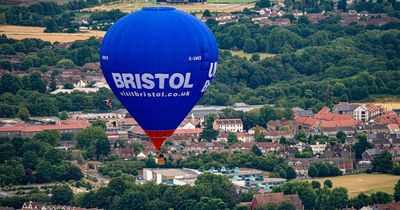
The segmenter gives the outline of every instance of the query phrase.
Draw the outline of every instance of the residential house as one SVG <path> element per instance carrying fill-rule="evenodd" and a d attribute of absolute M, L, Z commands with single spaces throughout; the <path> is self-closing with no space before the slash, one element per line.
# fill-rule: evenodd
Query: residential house
<path fill-rule="evenodd" d="M 201 128 L 186 129 L 178 128 L 180 129 L 176 129 L 174 133 L 170 138 L 173 139 L 178 140 L 176 139 L 189 140 L 198 140 L 201 133 L 202 133 L 203 129 Z"/>
<path fill-rule="evenodd" d="M 372 133 L 368 133 L 368 141 L 373 144 L 377 146 L 382 146 L 389 147 L 391 143 L 390 143 L 388 134 L 381 132 L 374 133 L 376 132 Z"/>
<path fill-rule="evenodd" d="M 400 202 L 395 202 L 397 203 L 378 204 L 367 206 L 362 207 L 360 210 L 400 210 Z"/>
<path fill-rule="evenodd" d="M 342 131 L 346 133 L 347 134 L 355 133 L 358 127 L 361 123 L 361 122 L 356 120 L 350 119 L 346 119 L 344 120 L 322 121 L 321 120 L 320 126 L 320 130 L 322 134 L 332 136 L 337 135 L 335 134 L 339 131 Z"/>
<path fill-rule="evenodd" d="M 229 132 L 243 132 L 243 123 L 241 119 L 237 118 L 232 118 L 234 119 L 218 119 L 213 122 L 213 129 L 215 130 Z"/>
<path fill-rule="evenodd" d="M 254 210 L 268 205 L 269 204 L 277 204 L 281 203 L 285 201 L 289 201 L 293 203 L 295 206 L 296 210 L 304 210 L 304 207 L 301 200 L 297 194 L 289 195 L 285 195 L 281 192 L 277 193 L 273 193 L 257 194 L 253 195 L 253 198 L 250 205 L 250 210 Z"/>
<path fill-rule="evenodd" d="M 308 169 L 313 163 L 318 162 L 322 162 L 334 165 L 339 168 L 342 173 L 344 174 L 348 174 L 353 173 L 353 159 L 343 159 L 345 158 L 337 159 L 329 159 L 323 158 L 325 159 L 319 158 L 321 159 L 307 158 L 294 158 L 288 161 L 288 166 L 292 166 L 298 175 L 299 176 L 308 176 Z"/>
<path fill-rule="evenodd" d="M 224 150 L 224 146 L 221 143 L 217 142 L 192 142 L 186 147 L 188 152 L 200 153 L 211 152 L 219 152 Z"/>
<path fill-rule="evenodd" d="M 295 131 L 295 126 L 296 128 L 295 121 L 291 120 L 283 119 L 280 120 L 271 120 L 266 124 L 267 128 L 267 130 L 285 131 Z"/>
<path fill-rule="evenodd" d="M 257 131 L 260 132 L 261 132 L 265 133 L 266 129 L 257 125 L 258 126 L 253 127 L 248 130 L 248 132 L 250 135 L 254 135 Z"/>
<path fill-rule="evenodd" d="M 84 120 L 59 120 L 56 124 L 52 125 L 43 125 L 21 124 L 17 124 L 10 126 L 6 126 L 0 127 L 0 137 L 6 137 L 13 138 L 17 137 L 26 138 L 31 138 L 40 132 L 54 130 L 58 131 L 62 134 L 65 133 L 77 133 L 83 129 L 92 125 L 88 121 Z"/>
<path fill-rule="evenodd" d="M 299 129 L 305 129 L 314 130 L 314 131 L 318 130 L 319 126 L 321 122 L 318 120 L 312 117 L 305 117 L 299 116 L 295 118 L 295 121 Z"/>
<path fill-rule="evenodd" d="M 293 112 L 295 117 L 311 117 L 315 114 L 311 111 L 313 110 L 304 110 L 304 109 L 297 107 L 296 107 L 292 108 L 292 110 Z"/>
<path fill-rule="evenodd" d="M 326 159 L 350 159 L 354 158 L 354 154 L 352 151 L 352 147 L 348 145 L 343 145 L 333 144 L 335 145 L 328 144 L 324 152 L 323 157 Z"/>
<path fill-rule="evenodd" d="M 390 133 L 393 134 L 400 133 L 400 124 L 389 124 L 388 127 Z"/>
<path fill-rule="evenodd" d="M 391 112 L 387 112 L 379 116 L 374 119 L 375 123 L 384 124 L 386 125 L 391 124 L 400 124 L 400 115 L 393 111 L 389 111 Z"/>
<path fill-rule="evenodd" d="M 274 142 L 279 142 L 279 140 L 283 137 L 287 139 L 289 139 L 294 138 L 295 134 L 295 132 L 293 131 L 286 131 L 272 130 L 268 130 L 263 134 L 265 134 L 264 138 L 270 139 Z"/>
<path fill-rule="evenodd" d="M 371 161 L 373 160 L 375 156 L 381 154 L 384 150 L 376 148 L 372 148 L 374 149 L 369 149 L 365 150 L 362 154 L 362 160 L 365 161 Z"/>
<path fill-rule="evenodd" d="M 239 142 L 232 144 L 229 148 L 231 152 L 237 151 L 246 152 L 250 152 L 252 147 L 255 145 L 260 149 L 263 154 L 270 152 L 275 152 L 280 150 L 280 149 L 284 147 L 280 144 L 276 142 Z"/>
<path fill-rule="evenodd" d="M 327 146 L 327 144 L 320 144 L 320 142 L 316 142 L 316 144 L 314 145 L 310 145 L 311 148 L 314 155 L 319 154 L 323 154 Z"/>
<path fill-rule="evenodd" d="M 350 117 L 351 118 L 353 117 L 353 113 L 355 109 L 357 109 L 360 105 L 361 104 L 357 104 L 345 102 L 340 102 L 340 103 L 336 105 L 332 108 L 332 112 L 335 114 L 346 115 Z"/>
<path fill-rule="evenodd" d="M 382 114 L 383 114 L 384 110 L 382 107 L 373 105 L 374 104 L 364 104 L 364 105 L 357 107 L 353 112 L 353 119 L 365 122 L 370 121 L 368 120 L 373 119 L 378 116 Z"/>

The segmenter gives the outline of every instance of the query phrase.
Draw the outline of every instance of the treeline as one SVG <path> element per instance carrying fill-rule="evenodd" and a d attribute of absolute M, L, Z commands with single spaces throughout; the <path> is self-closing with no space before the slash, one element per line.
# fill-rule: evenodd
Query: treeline
<path fill-rule="evenodd" d="M 320 186 L 312 185 L 310 182 L 293 181 L 285 183 L 281 186 L 273 188 L 273 192 L 282 192 L 285 194 L 298 194 L 305 208 L 305 209 L 324 210 L 331 210 L 340 209 L 348 207 L 353 207 L 359 209 L 365 206 L 370 205 L 389 203 L 400 200 L 399 194 L 400 192 L 400 182 L 398 182 L 395 187 L 394 185 L 395 191 L 394 195 L 383 192 L 377 192 L 373 193 L 369 196 L 362 193 L 357 196 L 358 197 L 350 198 L 349 197 L 347 189 L 341 187 L 330 189 L 333 186 L 325 186 L 321 189 Z"/>
<path fill-rule="evenodd" d="M 54 181 L 60 181 L 77 180 L 81 179 L 83 175 L 79 167 L 72 165 L 69 161 L 71 158 L 71 154 L 62 150 L 54 148 L 56 143 L 60 138 L 59 132 L 47 131 L 36 135 L 32 139 L 18 138 L 8 139 L 10 138 L 0 138 L 0 186 L 6 186 L 33 183 L 46 183 Z"/>
<path fill-rule="evenodd" d="M 0 55 L 7 56 L 19 53 L 24 53 L 29 55 L 24 56 L 20 63 L 13 63 L 7 59 L 2 59 L 0 62 L 0 69 L 26 71 L 33 67 L 37 68 L 43 73 L 49 70 L 48 66 L 55 66 L 59 67 L 72 68 L 76 66 L 81 66 L 87 63 L 99 61 L 99 55 L 100 43 L 94 36 L 84 41 L 76 41 L 67 48 L 63 48 L 55 47 L 58 43 L 52 45 L 48 42 L 45 42 L 39 39 L 26 39 L 20 40 L 8 39 L 5 35 L 1 35 L 0 40 Z M 66 59 L 73 62 L 71 64 L 65 64 Z M 55 71 L 52 76 L 57 76 L 60 72 Z"/>
<path fill-rule="evenodd" d="M 219 30 L 234 41 L 234 45 L 240 45 L 240 39 L 250 36 L 257 37 L 262 40 L 256 40 L 256 45 L 268 52 L 277 52 L 282 54 L 256 62 L 233 56 L 227 51 L 221 52 L 215 80 L 200 102 L 202 104 L 228 105 L 238 102 L 245 102 L 249 104 L 261 104 L 265 103 L 274 104 L 280 107 L 291 107 L 296 106 L 318 110 L 325 105 L 331 106 L 340 101 L 351 101 L 366 100 L 377 94 L 396 95 L 400 93 L 399 54 L 400 32 L 396 29 L 386 30 L 399 27 L 394 25 L 378 27 L 371 26 L 363 27 L 357 25 L 341 26 L 335 23 L 305 24 L 298 24 L 287 28 L 280 28 L 265 26 L 261 28 L 251 23 L 238 23 L 238 24 L 218 26 L 214 29 L 217 39 L 221 35 Z M 218 40 L 220 47 L 224 48 L 224 40 Z M 241 48 L 241 46 L 227 46 L 228 49 Z M 248 31 L 248 35 L 244 35 L 243 31 Z"/>
<path fill-rule="evenodd" d="M 75 32 L 77 29 L 77 25 L 74 25 L 70 22 L 75 19 L 75 14 L 72 10 L 77 10 L 98 5 L 99 1 L 95 0 L 79 0 L 77 1 L 70 1 L 62 5 L 57 4 L 53 2 L 41 2 L 26 7 L 22 6 L 8 7 L 0 7 L 0 24 L 20 25 L 27 26 L 42 26 L 46 27 L 45 32 L 59 32 L 65 29 L 69 32 Z"/>
<path fill-rule="evenodd" d="M 179 167 L 208 170 L 212 167 L 217 169 L 223 167 L 229 168 L 236 167 L 245 167 L 258 169 L 267 171 L 271 172 L 271 177 L 278 177 L 288 179 L 292 179 L 296 178 L 296 172 L 292 167 L 288 166 L 286 161 L 282 158 L 278 158 L 271 156 L 258 156 L 252 153 L 229 153 L 223 152 L 221 153 L 214 153 L 198 155 L 196 156 L 192 155 L 184 159 L 179 162 Z"/>
<path fill-rule="evenodd" d="M 98 11 L 91 13 L 89 20 L 90 20 L 90 25 L 92 25 L 92 29 L 97 30 L 101 30 L 105 31 L 108 30 L 109 27 L 119 19 L 126 15 L 126 13 L 122 12 L 118 9 L 117 10 L 105 11 Z"/>

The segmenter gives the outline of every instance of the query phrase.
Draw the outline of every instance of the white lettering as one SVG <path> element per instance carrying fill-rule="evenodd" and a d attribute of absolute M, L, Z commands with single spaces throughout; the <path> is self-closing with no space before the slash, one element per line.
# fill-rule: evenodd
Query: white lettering
<path fill-rule="evenodd" d="M 153 75 L 146 73 L 145 72 L 142 76 L 143 88 L 148 89 L 152 89 L 156 86 L 155 85 L 154 81 L 151 80 L 154 79 Z"/>
<path fill-rule="evenodd" d="M 201 92 L 205 92 L 210 84 L 210 80 L 206 80 L 206 81 L 201 91 Z"/>
<path fill-rule="evenodd" d="M 184 83 L 184 76 L 182 74 L 178 73 L 174 73 L 174 75 L 173 73 L 169 80 L 169 86 L 174 89 L 178 89 L 181 88 Z M 175 80 L 178 79 L 178 83 L 176 85 Z"/>
<path fill-rule="evenodd" d="M 159 87 L 160 89 L 164 89 L 164 81 L 167 77 L 168 78 L 169 75 L 167 74 L 155 74 L 155 78 L 159 79 Z"/>
<path fill-rule="evenodd" d="M 112 73 L 112 76 L 114 81 L 117 88 L 122 88 L 124 87 L 124 83 L 123 82 L 120 74 L 118 73 Z"/>
<path fill-rule="evenodd" d="M 213 62 L 215 63 L 211 63 L 210 66 L 208 74 L 208 77 L 211 78 L 215 75 L 217 67 L 217 62 Z"/>
<path fill-rule="evenodd" d="M 134 79 L 132 74 L 122 74 L 122 78 L 123 78 L 126 89 L 127 87 L 128 89 L 130 84 L 133 87 L 131 88 L 136 88 L 136 86 L 134 82 Z"/>
<path fill-rule="evenodd" d="M 193 86 L 193 84 L 190 84 L 190 79 L 191 73 L 186 73 L 184 82 L 184 86 L 182 87 L 187 88 L 192 88 Z"/>

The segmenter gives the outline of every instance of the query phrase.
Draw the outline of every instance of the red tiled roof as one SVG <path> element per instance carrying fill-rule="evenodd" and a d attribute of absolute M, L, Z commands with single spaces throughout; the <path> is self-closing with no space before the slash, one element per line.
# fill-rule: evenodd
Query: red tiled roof
<path fill-rule="evenodd" d="M 400 128 L 399 124 L 389 124 L 388 127 L 390 130 L 396 130 L 400 129 Z"/>
<path fill-rule="evenodd" d="M 78 129 L 82 129 L 87 127 L 91 125 L 88 121 L 84 120 L 61 120 L 59 124 L 53 125 L 18 125 L 11 127 L 0 127 L 0 132 L 14 132 L 18 131 L 23 132 L 40 132 L 48 130 L 61 130 Z"/>
<path fill-rule="evenodd" d="M 285 195 L 281 192 L 277 193 L 271 193 L 261 194 L 257 194 L 253 196 L 252 205 L 253 208 L 257 208 L 263 206 L 265 206 L 270 203 L 280 203 L 287 200 L 291 201 L 296 207 L 296 209 L 303 209 L 302 201 L 300 199 L 298 195 Z"/>
<path fill-rule="evenodd" d="M 176 129 L 174 133 L 175 134 L 199 134 L 204 130 L 201 128 L 196 128 L 194 129 Z"/>
<path fill-rule="evenodd" d="M 138 125 L 138 124 L 134 118 L 124 118 L 125 124 L 128 125 Z"/>
<path fill-rule="evenodd" d="M 131 131 L 131 132 L 136 134 L 145 135 L 145 133 L 143 129 L 139 126 L 136 126 L 132 128 Z"/>
<path fill-rule="evenodd" d="M 310 117 L 305 117 L 299 116 L 295 118 L 295 122 L 299 124 L 303 124 L 310 125 L 310 126 L 315 124 L 318 120 L 314 118 Z"/>
<path fill-rule="evenodd" d="M 377 122 L 385 124 L 400 124 L 400 116 L 395 113 L 396 112 L 391 111 L 384 114 L 375 118 L 375 122 Z"/>
<path fill-rule="evenodd" d="M 345 120 L 327 121 L 322 121 L 320 127 L 323 128 L 343 127 L 351 127 L 359 125 L 361 122 L 356 120 L 352 120 L 353 119 L 349 120 Z"/>

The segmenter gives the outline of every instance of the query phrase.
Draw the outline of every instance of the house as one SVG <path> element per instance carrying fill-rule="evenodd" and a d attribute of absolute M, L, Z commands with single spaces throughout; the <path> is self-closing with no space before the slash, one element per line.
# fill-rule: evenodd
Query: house
<path fill-rule="evenodd" d="M 247 142 L 251 142 L 255 140 L 253 136 L 246 132 L 238 132 L 234 134 L 237 136 L 238 141 Z M 219 134 L 217 138 L 218 141 L 227 141 L 228 139 L 228 137 L 229 133 L 223 132 Z"/>
<path fill-rule="evenodd" d="M 335 114 L 346 115 L 350 117 L 351 118 L 353 117 L 353 113 L 355 109 L 356 109 L 360 106 L 359 104 L 355 104 L 346 102 L 340 102 L 340 103 L 336 105 L 332 108 L 332 112 Z"/>
<path fill-rule="evenodd" d="M 389 124 L 388 127 L 389 131 L 391 134 L 400 133 L 400 125 L 398 124 Z"/>
<path fill-rule="evenodd" d="M 296 172 L 299 176 L 307 176 L 308 172 L 308 168 L 314 163 L 318 162 L 322 162 L 334 165 L 339 168 L 342 173 L 345 174 L 349 174 L 353 172 L 353 159 L 343 159 L 345 158 L 339 159 L 328 159 L 322 158 L 318 159 L 310 158 L 294 158 L 288 161 L 288 165 L 293 167 Z"/>
<path fill-rule="evenodd" d="M 368 141 L 373 144 L 379 146 L 384 146 L 389 147 L 391 143 L 390 144 L 389 137 L 386 133 L 380 132 L 376 132 L 378 133 L 369 133 L 368 136 Z"/>
<path fill-rule="evenodd" d="M 269 130 L 264 132 L 265 136 L 264 137 L 268 139 L 272 139 L 273 142 L 279 142 L 279 140 L 283 137 L 287 139 L 295 138 L 294 137 L 295 133 L 294 131 L 283 131 L 273 130 Z"/>
<path fill-rule="evenodd" d="M 305 110 L 301 108 L 297 107 L 293 107 L 295 108 L 292 108 L 292 110 L 294 114 L 295 117 L 312 117 L 314 115 L 312 111 L 313 110 Z"/>
<path fill-rule="evenodd" d="M 375 123 L 384 124 L 386 125 L 391 124 L 400 124 L 400 115 L 393 111 L 389 111 L 391 112 L 387 112 L 379 116 L 374 119 Z"/>
<path fill-rule="evenodd" d="M 323 154 L 327 146 L 327 144 L 321 144 L 318 142 L 317 141 L 315 145 L 310 145 L 311 148 L 314 155 L 319 154 Z"/>
<path fill-rule="evenodd" d="M 296 209 L 297 210 L 304 210 L 304 207 L 301 200 L 297 194 L 289 195 L 285 195 L 281 192 L 277 193 L 275 193 L 257 194 L 253 195 L 253 198 L 249 209 L 252 210 L 267 206 L 269 204 L 277 204 L 281 203 L 285 201 L 289 201 L 293 203 L 295 205 Z"/>
<path fill-rule="evenodd" d="M 78 207 L 62 205 L 49 205 L 44 203 L 36 202 L 28 201 L 30 202 L 25 202 L 22 207 L 21 210 L 51 210 L 60 210 L 58 209 L 65 210 L 99 210 L 101 209 L 94 208 L 90 208 L 90 209 Z"/>
<path fill-rule="evenodd" d="M 52 125 L 44 125 L 20 124 L 16 124 L 12 126 L 6 126 L 0 127 L 0 137 L 6 137 L 13 138 L 17 137 L 26 138 L 31 138 L 40 132 L 54 130 L 59 131 L 61 134 L 66 133 L 77 133 L 83 129 L 92 125 L 88 121 L 84 120 L 59 120 L 56 124 Z"/>
<path fill-rule="evenodd" d="M 372 148 L 374 149 L 369 149 L 365 150 L 362 154 L 362 160 L 365 161 L 372 161 L 376 155 L 378 155 L 384 151 L 382 149 Z"/>
<path fill-rule="evenodd" d="M 353 119 L 365 122 L 370 121 L 368 120 L 373 119 L 378 116 L 382 114 L 383 114 L 384 110 L 382 107 L 373 105 L 374 104 L 364 104 L 364 105 L 357 107 L 353 112 Z"/>
<path fill-rule="evenodd" d="M 215 130 L 229 132 L 243 132 L 243 123 L 241 119 L 237 118 L 232 118 L 234 119 L 218 119 L 213 122 L 213 129 Z"/>
<path fill-rule="evenodd" d="M 365 206 L 360 209 L 361 210 L 400 210 L 400 202 L 398 202 L 396 203 L 379 204 L 377 204 L 369 206 Z"/>
<path fill-rule="evenodd" d="M 253 135 L 257 132 L 261 132 L 265 133 L 266 129 L 257 125 L 258 126 L 253 127 L 248 130 L 248 133 L 251 135 Z"/>
<path fill-rule="evenodd" d="M 186 140 L 198 140 L 201 133 L 202 133 L 203 129 L 201 128 L 185 129 L 179 128 L 177 129 L 176 129 L 174 133 L 170 138 L 171 139 L 175 139 L 175 140 L 179 139 Z"/>
<path fill-rule="evenodd" d="M 341 120 L 325 121 L 321 121 L 320 126 L 320 131 L 325 135 L 331 135 L 329 136 L 336 135 L 337 131 L 342 131 L 348 134 L 354 133 L 357 129 L 357 128 L 361 123 L 362 122 L 355 120 L 351 119 L 347 119 L 345 120 Z"/>
<path fill-rule="evenodd" d="M 138 125 L 137 121 L 133 118 L 124 118 L 124 119 L 120 121 L 119 125 L 122 131 L 123 130 L 129 130 L 135 126 L 139 126 Z"/>
<path fill-rule="evenodd" d="M 295 121 L 299 129 L 305 129 L 316 130 L 318 129 L 321 122 L 318 120 L 312 117 L 305 117 L 299 116 L 295 118 Z"/>
<path fill-rule="evenodd" d="M 270 152 L 280 151 L 279 150 L 284 147 L 280 144 L 276 142 L 238 142 L 233 144 L 229 146 L 229 148 L 231 152 L 237 151 L 246 152 L 250 152 L 252 147 L 255 145 L 260 149 L 263 154 Z"/>
<path fill-rule="evenodd" d="M 333 144 L 335 145 L 328 144 L 324 152 L 323 157 L 326 159 L 351 159 L 354 157 L 354 153 L 352 151 L 352 147 L 348 145 L 341 145 Z"/>
<path fill-rule="evenodd" d="M 221 143 L 217 142 L 191 142 L 187 147 L 187 151 L 190 152 L 200 153 L 211 152 L 219 152 L 224 150 L 224 146 Z"/>

